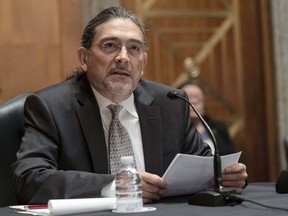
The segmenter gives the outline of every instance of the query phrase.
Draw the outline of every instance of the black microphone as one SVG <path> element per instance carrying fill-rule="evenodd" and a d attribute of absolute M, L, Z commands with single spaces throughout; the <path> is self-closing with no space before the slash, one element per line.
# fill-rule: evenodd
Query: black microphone
<path fill-rule="evenodd" d="M 221 163 L 221 159 L 218 146 L 214 135 L 208 124 L 206 122 L 194 106 L 195 105 L 191 104 L 189 100 L 184 97 L 180 95 L 175 91 L 170 91 L 166 96 L 172 100 L 179 99 L 181 99 L 188 103 L 197 115 L 203 125 L 208 132 L 212 140 L 215 149 L 213 165 L 214 165 L 214 190 L 212 191 L 205 191 L 198 193 L 194 194 L 188 201 L 188 203 L 192 205 L 211 206 L 222 206 L 227 205 L 236 204 L 235 201 L 230 200 L 229 195 L 229 194 L 234 193 L 236 193 L 236 190 L 228 188 L 223 188 L 222 185 L 222 176 Z"/>

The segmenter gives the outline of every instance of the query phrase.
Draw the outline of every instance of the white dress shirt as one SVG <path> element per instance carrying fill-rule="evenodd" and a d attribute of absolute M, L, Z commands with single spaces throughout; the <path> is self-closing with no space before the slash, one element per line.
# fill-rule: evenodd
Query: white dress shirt
<path fill-rule="evenodd" d="M 126 129 L 130 137 L 132 143 L 136 166 L 138 171 L 145 171 L 145 167 L 143 151 L 142 140 L 139 118 L 135 105 L 134 100 L 134 95 L 132 94 L 129 98 L 119 104 L 123 106 L 123 108 L 119 114 L 119 120 Z M 110 110 L 107 106 L 114 103 L 109 100 L 101 95 L 98 91 L 91 86 L 99 106 L 104 131 L 107 149 L 108 153 L 108 144 L 109 128 L 112 117 Z"/>

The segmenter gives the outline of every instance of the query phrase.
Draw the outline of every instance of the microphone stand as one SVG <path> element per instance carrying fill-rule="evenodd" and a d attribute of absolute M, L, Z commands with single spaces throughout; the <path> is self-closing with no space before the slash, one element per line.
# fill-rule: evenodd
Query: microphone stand
<path fill-rule="evenodd" d="M 190 101 L 180 95 L 176 92 L 168 92 L 167 97 L 173 100 L 173 99 L 177 99 L 179 98 L 183 100 L 188 103 L 193 110 L 197 115 L 201 122 L 204 126 L 207 131 L 208 131 L 214 145 L 215 150 L 213 163 L 214 169 L 214 190 L 209 190 L 197 193 L 193 195 L 189 198 L 188 202 L 190 205 L 211 206 L 222 206 L 235 204 L 239 203 L 234 201 L 236 200 L 231 201 L 229 195 L 230 194 L 235 194 L 236 190 L 229 188 L 223 188 L 222 185 L 222 178 L 221 159 L 218 146 L 214 135 L 210 128 L 206 122 L 194 106 L 194 105 L 190 103 Z"/>

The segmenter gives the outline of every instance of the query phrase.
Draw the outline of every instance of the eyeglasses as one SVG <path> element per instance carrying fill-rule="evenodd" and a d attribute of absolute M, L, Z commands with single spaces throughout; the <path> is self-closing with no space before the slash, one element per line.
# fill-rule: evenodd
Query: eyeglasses
<path fill-rule="evenodd" d="M 122 44 L 117 41 L 106 41 L 102 43 L 94 45 L 100 47 L 101 50 L 106 54 L 118 53 L 119 55 L 121 48 L 122 50 Z M 146 51 L 145 45 L 141 43 L 136 41 L 132 41 L 125 45 L 127 52 L 132 56 L 137 56 Z"/>

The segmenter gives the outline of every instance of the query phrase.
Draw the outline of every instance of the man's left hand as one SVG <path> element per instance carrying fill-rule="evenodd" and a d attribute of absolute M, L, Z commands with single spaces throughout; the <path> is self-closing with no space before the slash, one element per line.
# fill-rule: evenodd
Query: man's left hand
<path fill-rule="evenodd" d="M 246 167 L 244 164 L 240 163 L 237 163 L 230 165 L 225 168 L 223 173 L 222 176 L 222 183 L 223 187 L 228 187 L 236 189 L 237 192 L 241 192 L 246 185 L 248 183 L 246 183 L 248 176 L 247 172 L 246 171 Z"/>

